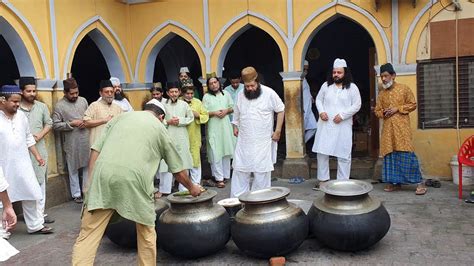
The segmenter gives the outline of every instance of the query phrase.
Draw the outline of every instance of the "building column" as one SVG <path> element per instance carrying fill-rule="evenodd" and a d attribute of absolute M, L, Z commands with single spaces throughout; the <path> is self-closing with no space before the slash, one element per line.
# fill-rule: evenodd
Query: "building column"
<path fill-rule="evenodd" d="M 301 72 L 282 72 L 279 74 L 283 77 L 284 88 L 285 118 L 286 155 L 282 168 L 282 178 L 289 178 L 299 176 L 309 179 L 310 177 L 310 165 L 306 154 L 304 142 L 304 127 L 303 118 L 302 95 L 302 85 Z"/>

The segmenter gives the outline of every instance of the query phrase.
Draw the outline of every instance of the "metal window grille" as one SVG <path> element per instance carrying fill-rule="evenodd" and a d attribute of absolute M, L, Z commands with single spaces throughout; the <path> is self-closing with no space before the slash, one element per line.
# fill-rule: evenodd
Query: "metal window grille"
<path fill-rule="evenodd" d="M 447 59 L 440 59 L 419 61 L 417 65 L 417 80 L 418 102 L 418 125 L 420 129 L 439 128 L 456 128 L 456 81 L 455 58 L 449 58 Z M 459 60 L 459 102 L 460 110 L 459 117 L 460 121 L 459 124 L 461 128 L 474 127 L 474 57 L 461 57 Z"/>

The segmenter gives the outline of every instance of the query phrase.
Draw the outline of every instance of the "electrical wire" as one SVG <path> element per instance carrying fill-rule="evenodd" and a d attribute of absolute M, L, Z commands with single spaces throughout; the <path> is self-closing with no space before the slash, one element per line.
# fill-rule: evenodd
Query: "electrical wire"
<path fill-rule="evenodd" d="M 456 8 L 452 9 L 448 9 L 446 8 L 454 4 L 452 0 L 448 0 L 451 1 L 448 5 L 445 6 L 443 3 L 443 0 L 438 1 L 440 2 L 440 4 L 444 10 L 451 12 L 456 12 Z"/>

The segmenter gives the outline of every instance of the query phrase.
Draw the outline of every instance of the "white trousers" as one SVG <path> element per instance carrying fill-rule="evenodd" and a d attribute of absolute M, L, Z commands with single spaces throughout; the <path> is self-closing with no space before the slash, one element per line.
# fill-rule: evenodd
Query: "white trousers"
<path fill-rule="evenodd" d="M 251 172 L 244 172 L 233 170 L 233 177 L 231 183 L 231 189 L 230 198 L 237 198 L 244 193 L 250 190 L 253 191 L 271 187 L 271 171 L 267 172 L 253 172 L 254 177 L 250 189 L 250 180 Z"/>
<path fill-rule="evenodd" d="M 192 182 L 192 183 L 196 184 L 200 184 L 201 180 L 201 166 L 197 167 L 189 169 L 189 175 Z M 179 191 L 187 191 L 188 189 L 181 184 L 179 184 Z"/>
<path fill-rule="evenodd" d="M 164 194 L 170 194 L 172 190 L 173 181 L 173 177 L 172 173 L 166 172 L 158 172 L 157 175 L 160 180 L 159 187 L 159 192 L 163 193 Z"/>
<path fill-rule="evenodd" d="M 43 213 L 39 211 L 38 205 L 37 207 L 38 201 L 36 200 L 24 200 L 26 201 L 21 201 L 22 205 L 23 212 L 24 218 L 28 233 L 31 233 L 42 229 L 43 228 L 44 220 Z"/>
<path fill-rule="evenodd" d="M 231 170 L 231 163 L 230 165 L 231 160 L 231 156 L 225 156 L 219 161 L 214 163 L 210 163 L 211 167 L 212 175 L 215 177 L 216 181 L 223 181 L 224 179 L 228 179 L 230 178 Z"/>
<path fill-rule="evenodd" d="M 318 129 L 315 128 L 313 129 L 311 129 L 305 130 L 305 133 L 304 138 L 306 144 L 316 133 L 316 130 Z"/>
<path fill-rule="evenodd" d="M 38 211 L 42 214 L 44 215 L 45 210 L 46 196 L 46 181 L 42 183 L 41 182 L 40 186 L 42 194 L 42 199 L 38 200 Z"/>
<path fill-rule="evenodd" d="M 317 179 L 320 181 L 326 181 L 330 179 L 329 160 L 329 155 L 328 155 L 317 153 Z M 338 157 L 337 160 L 338 160 L 337 177 L 338 180 L 348 180 L 350 176 L 351 164 L 351 158 L 347 159 Z"/>
<path fill-rule="evenodd" d="M 85 167 L 77 169 L 71 169 L 71 168 L 68 163 L 68 168 L 70 184 L 71 194 L 73 198 L 80 197 L 81 197 L 81 190 L 79 179 L 79 170 L 82 169 L 82 181 L 83 187 L 87 184 L 88 176 L 88 167 Z"/>

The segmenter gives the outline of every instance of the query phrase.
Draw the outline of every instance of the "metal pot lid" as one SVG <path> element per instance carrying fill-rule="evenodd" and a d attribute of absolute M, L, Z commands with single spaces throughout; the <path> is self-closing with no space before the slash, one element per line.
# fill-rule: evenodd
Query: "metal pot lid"
<path fill-rule="evenodd" d="M 217 192 L 213 190 L 207 190 L 203 192 L 199 195 L 200 196 L 195 197 L 191 196 L 193 195 L 179 196 L 174 195 L 180 192 L 177 192 L 170 194 L 167 198 L 171 204 L 172 203 L 183 204 L 198 203 L 210 200 L 216 196 Z"/>
<path fill-rule="evenodd" d="M 363 181 L 350 179 L 352 180 L 332 180 L 327 182 L 321 183 L 320 190 L 327 194 L 337 196 L 356 196 L 366 194 L 372 190 L 373 186 L 369 183 Z"/>
<path fill-rule="evenodd" d="M 216 203 L 224 207 L 233 207 L 241 205 L 241 203 L 238 198 L 227 198 L 219 201 Z"/>
<path fill-rule="evenodd" d="M 289 189 L 285 187 L 272 187 L 270 188 L 253 191 L 249 191 L 243 194 L 238 198 L 240 202 L 252 204 L 253 203 L 259 203 L 270 202 L 278 200 L 287 197 L 290 193 L 290 189 Z"/>

